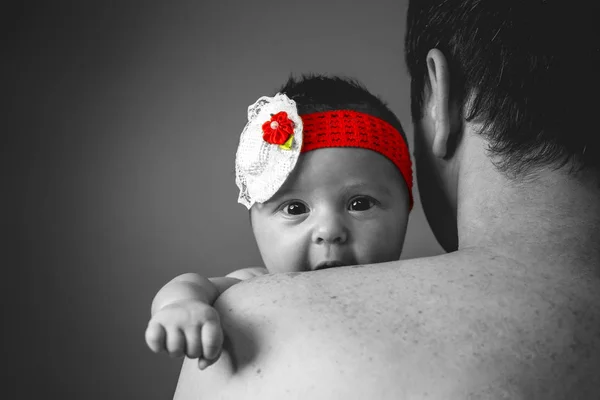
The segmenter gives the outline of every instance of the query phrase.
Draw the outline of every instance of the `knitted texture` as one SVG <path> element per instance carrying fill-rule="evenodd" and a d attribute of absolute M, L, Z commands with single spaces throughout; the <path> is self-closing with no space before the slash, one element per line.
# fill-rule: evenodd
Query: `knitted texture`
<path fill-rule="evenodd" d="M 303 122 L 303 142 L 301 153 L 322 148 L 335 147 L 352 147 L 368 149 L 375 151 L 386 157 L 393 162 L 400 171 L 407 186 L 410 200 L 410 209 L 413 205 L 412 185 L 413 187 L 412 165 L 407 144 L 401 134 L 389 123 L 379 118 L 360 112 L 349 110 L 335 110 L 306 114 L 300 116 Z"/>
<path fill-rule="evenodd" d="M 367 149 L 377 152 L 392 161 L 400 171 L 407 186 L 411 210 L 413 205 L 412 184 L 412 166 L 407 145 L 401 133 L 386 121 L 366 113 L 350 110 L 336 110 L 310 113 L 302 115 L 298 114 L 296 103 L 284 94 L 279 93 L 272 97 L 263 96 L 248 108 L 248 121 L 240 137 L 235 166 L 237 187 L 241 190 L 237 201 L 250 209 L 254 203 L 265 203 L 279 190 L 295 167 L 300 153 L 327 147 L 350 147 Z"/>

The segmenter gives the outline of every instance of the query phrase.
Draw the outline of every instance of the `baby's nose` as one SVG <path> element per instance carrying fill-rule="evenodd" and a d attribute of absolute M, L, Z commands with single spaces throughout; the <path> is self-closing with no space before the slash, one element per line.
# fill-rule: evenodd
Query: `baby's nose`
<path fill-rule="evenodd" d="M 348 230 L 342 218 L 336 215 L 332 215 L 326 216 L 320 218 L 315 225 L 312 237 L 314 243 L 319 244 L 344 244 L 348 239 Z"/>

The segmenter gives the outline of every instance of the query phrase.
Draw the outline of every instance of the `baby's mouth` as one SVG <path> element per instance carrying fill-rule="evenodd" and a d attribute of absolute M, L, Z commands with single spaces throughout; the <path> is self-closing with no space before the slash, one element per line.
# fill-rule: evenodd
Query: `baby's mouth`
<path fill-rule="evenodd" d="M 345 266 L 350 264 L 348 264 L 338 260 L 332 260 L 330 261 L 325 261 L 318 264 L 315 268 L 315 270 L 318 270 L 332 268 Z"/>

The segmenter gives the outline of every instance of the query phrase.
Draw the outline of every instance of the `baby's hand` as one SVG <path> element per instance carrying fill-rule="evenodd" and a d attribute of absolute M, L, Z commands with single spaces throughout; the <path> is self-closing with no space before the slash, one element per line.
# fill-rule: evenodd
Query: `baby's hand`
<path fill-rule="evenodd" d="M 220 355 L 223 342 L 223 333 L 218 313 L 212 306 L 197 300 L 184 300 L 167 305 L 154 314 L 148 325 L 145 335 L 146 341 L 151 350 L 157 353 L 165 351 L 172 357 L 180 357 L 184 355 L 190 358 L 198 358 L 199 369 L 203 369 L 216 362 Z"/>

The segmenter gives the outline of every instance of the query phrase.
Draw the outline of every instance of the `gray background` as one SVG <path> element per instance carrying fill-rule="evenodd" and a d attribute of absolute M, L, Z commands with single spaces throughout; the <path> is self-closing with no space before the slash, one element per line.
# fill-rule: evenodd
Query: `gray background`
<path fill-rule="evenodd" d="M 178 274 L 191 271 L 220 276 L 234 269 L 261 263 L 250 231 L 246 209 L 238 203 L 232 165 L 238 138 L 245 121 L 247 105 L 276 89 L 291 73 L 316 72 L 351 75 L 360 79 L 371 91 L 382 96 L 399 116 L 412 142 L 409 102 L 409 82 L 403 58 L 406 1 L 279 1 L 115 2 L 25 2 L 3 9 L 4 77 L 3 137 L 2 156 L 6 194 L 1 201 L 7 216 L 2 225 L 8 229 L 5 242 L 13 252 L 5 254 L 3 354 L 11 367 L 4 375 L 13 399 L 52 396 L 79 399 L 167 399 L 172 397 L 181 361 L 150 353 L 143 338 L 152 297 L 162 284 Z M 403 259 L 442 253 L 427 226 L 416 193 Z"/>

